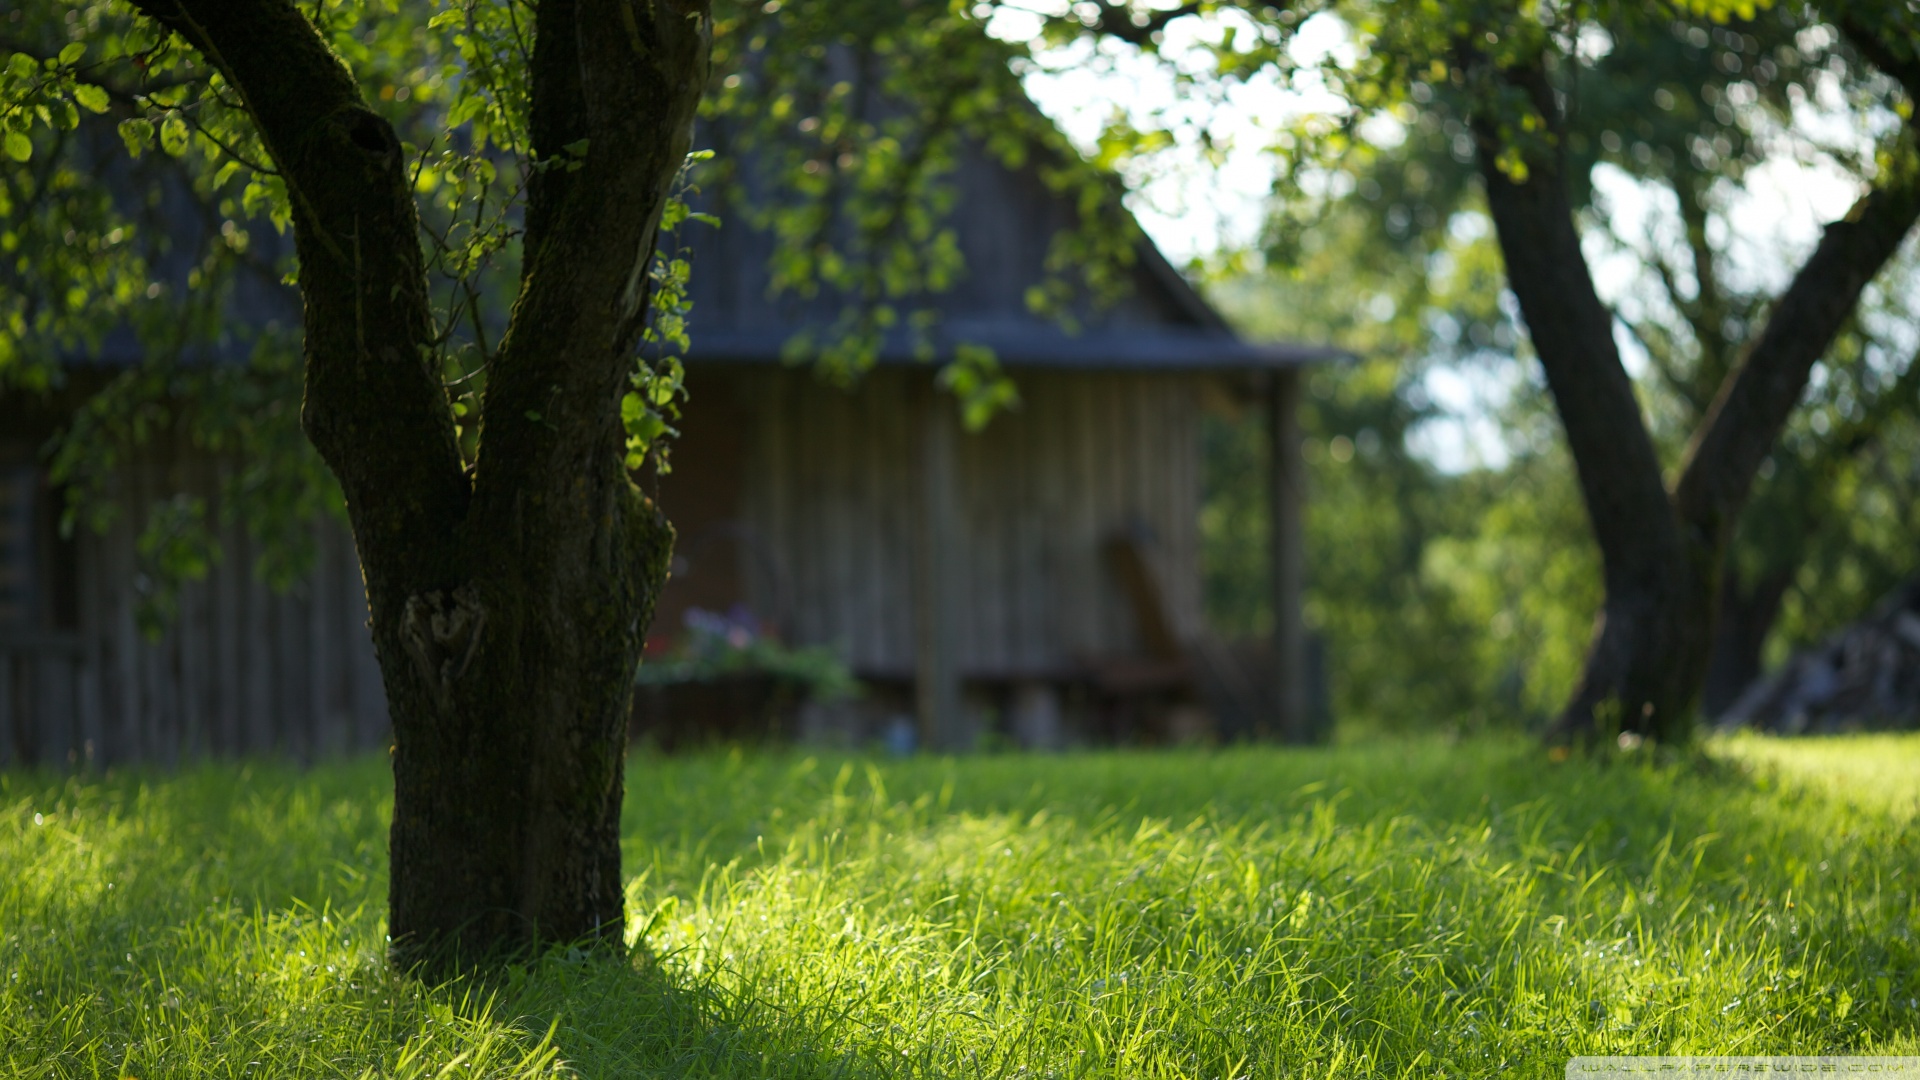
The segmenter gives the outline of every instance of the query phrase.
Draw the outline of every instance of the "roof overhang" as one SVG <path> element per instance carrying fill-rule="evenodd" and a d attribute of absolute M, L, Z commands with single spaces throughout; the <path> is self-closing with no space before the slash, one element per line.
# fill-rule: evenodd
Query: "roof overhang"
<path fill-rule="evenodd" d="M 1003 320 L 945 320 L 923 343 L 936 361 L 951 357 L 959 346 L 988 347 L 1004 367 L 1093 371 L 1148 371 L 1185 372 L 1273 370 L 1353 358 L 1346 350 L 1320 345 L 1246 342 L 1229 331 L 1165 324 L 1108 324 L 1076 334 L 1039 319 Z M 775 364 L 791 356 L 788 347 L 802 329 L 785 325 L 712 329 L 694 327 L 688 364 Z M 884 339 L 876 362 L 885 365 L 920 363 L 928 359 L 928 351 L 902 333 Z"/>

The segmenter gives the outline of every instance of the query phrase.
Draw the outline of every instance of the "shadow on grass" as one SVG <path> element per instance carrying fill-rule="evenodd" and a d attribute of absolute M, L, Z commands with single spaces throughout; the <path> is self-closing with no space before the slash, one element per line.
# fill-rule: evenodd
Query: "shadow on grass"
<path fill-rule="evenodd" d="M 652 957 L 642 953 L 631 959 L 600 952 L 556 949 L 530 964 L 518 965 L 491 979 L 499 1017 L 510 1017 L 528 1037 L 550 1036 L 559 1059 L 586 1077 L 663 1076 L 694 1078 L 858 1078 L 900 1075 L 898 1062 L 886 1062 L 832 1037 L 831 1028 L 845 1018 L 759 1002 L 728 993 L 711 981 L 668 975 Z M 444 995 L 457 990 L 457 984 L 435 992 Z"/>

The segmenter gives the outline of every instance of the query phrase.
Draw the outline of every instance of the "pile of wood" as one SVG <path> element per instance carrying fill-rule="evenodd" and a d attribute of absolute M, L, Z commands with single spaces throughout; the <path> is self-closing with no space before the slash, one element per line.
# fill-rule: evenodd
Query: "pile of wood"
<path fill-rule="evenodd" d="M 1920 729 L 1920 581 L 1913 581 L 1889 594 L 1867 617 L 1839 631 L 1814 648 L 1801 652 L 1778 671 L 1755 682 L 1716 722 L 1721 729 L 1746 727 L 1783 734 L 1824 733 L 1867 729 Z"/>

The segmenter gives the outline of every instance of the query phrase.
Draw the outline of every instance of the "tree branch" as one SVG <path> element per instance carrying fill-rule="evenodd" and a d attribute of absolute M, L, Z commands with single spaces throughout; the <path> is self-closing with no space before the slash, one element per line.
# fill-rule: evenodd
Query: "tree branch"
<path fill-rule="evenodd" d="M 1612 315 L 1598 297 L 1581 245 L 1566 184 L 1562 151 L 1528 154 L 1526 180 L 1517 182 L 1498 166 L 1503 145 L 1499 120 L 1483 105 L 1472 117 L 1482 175 L 1508 275 L 1562 420 L 1592 526 L 1600 546 L 1610 590 L 1634 580 L 1664 579 L 1666 565 L 1679 560 L 1678 541 L 1656 451 L 1645 425 L 1633 387 L 1614 342 Z M 1546 73 L 1538 66 L 1488 73 L 1500 82 L 1524 93 L 1557 137 L 1562 123 Z"/>
<path fill-rule="evenodd" d="M 476 513 L 485 523 L 514 516 L 515 493 L 542 475 L 588 476 L 598 491 L 625 491 L 620 405 L 650 301 L 650 268 L 661 212 L 690 145 L 693 116 L 706 80 L 711 19 L 702 0 L 543 0 L 536 10 L 532 61 L 530 135 L 536 163 L 545 163 L 529 183 L 521 296 L 490 371 L 476 484 Z M 584 159 L 561 152 L 585 141 Z"/>
<path fill-rule="evenodd" d="M 181 37 L 234 86 L 289 190 L 304 307 L 306 387 L 303 420 L 310 437 L 343 486 L 361 549 L 381 545 L 391 557 L 366 562 L 368 594 L 377 618 L 395 617 L 411 592 L 453 584 L 454 535 L 465 513 L 468 494 L 446 399 L 433 366 L 431 321 L 416 215 L 399 142 L 389 124 L 366 106 L 354 79 L 305 15 L 288 0 L 135 0 L 138 9 Z"/>
<path fill-rule="evenodd" d="M 1828 225 L 1815 251 L 1774 306 L 1762 335 L 1723 384 L 1685 459 L 1675 497 L 1681 518 L 1700 536 L 1718 536 L 1733 523 L 1748 492 L 1753 477 L 1803 393 L 1811 371 L 1853 311 L 1863 289 L 1893 255 L 1920 215 L 1920 165 L 1909 151 L 1882 183 L 1858 201 L 1845 217 Z"/>
<path fill-rule="evenodd" d="M 1860 12 L 1850 6 L 1845 14 L 1834 21 L 1849 43 L 1869 62 L 1902 85 L 1914 105 L 1920 108 L 1920 57 L 1909 38 L 1903 45 L 1907 55 L 1903 57 L 1881 38 L 1880 28 L 1861 16 Z M 1910 119 L 1910 124 L 1920 124 L 1920 112 Z"/>
<path fill-rule="evenodd" d="M 1096 0 L 1098 8 L 1097 19 L 1088 27 L 1100 35 L 1113 37 L 1137 46 L 1145 47 L 1154 44 L 1154 37 L 1173 21 L 1198 13 L 1203 9 L 1200 2 L 1185 3 L 1175 8 L 1151 11 L 1142 19 L 1136 19 L 1136 12 L 1125 3 L 1114 3 L 1109 0 Z"/>

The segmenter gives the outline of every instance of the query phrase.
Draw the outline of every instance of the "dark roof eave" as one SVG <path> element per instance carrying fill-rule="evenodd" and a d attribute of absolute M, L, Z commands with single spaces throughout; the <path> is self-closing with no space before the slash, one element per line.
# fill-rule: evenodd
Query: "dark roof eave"
<path fill-rule="evenodd" d="M 934 358 L 951 356 L 955 345 L 966 343 L 990 347 L 1003 366 L 1011 368 L 1046 368 L 1091 371 L 1233 371 L 1281 369 L 1354 358 L 1348 351 L 1329 346 L 1294 343 L 1248 343 L 1228 333 L 1201 331 L 1178 332 L 1166 326 L 1107 328 L 1075 336 L 1050 326 L 968 326 L 956 323 L 947 325 L 931 343 Z M 690 364 L 777 364 L 786 359 L 790 331 L 770 328 L 762 330 L 695 331 L 687 359 Z M 876 362 L 885 365 L 920 363 L 926 359 L 925 350 L 916 350 L 908 340 L 889 340 L 883 344 Z"/>

